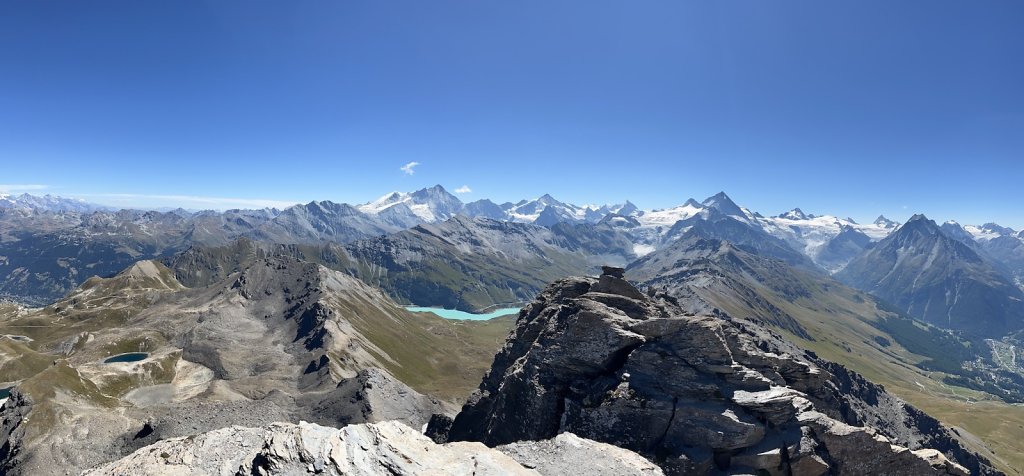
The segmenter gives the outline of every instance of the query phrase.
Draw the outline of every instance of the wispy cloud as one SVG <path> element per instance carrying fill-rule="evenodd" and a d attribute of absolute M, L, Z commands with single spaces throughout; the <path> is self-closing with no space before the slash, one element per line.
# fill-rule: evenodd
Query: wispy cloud
<path fill-rule="evenodd" d="M 128 208 L 161 208 L 168 207 L 172 208 L 225 210 L 238 208 L 247 209 L 269 207 L 283 209 L 299 203 L 298 201 L 221 197 L 216 197 L 185 195 L 133 194 L 77 194 L 76 196 L 90 201 L 105 205 Z"/>
<path fill-rule="evenodd" d="M 458 188 L 453 191 L 458 194 L 463 194 L 470 193 L 472 192 L 471 188 L 467 185 L 463 185 L 463 186 Z"/>
<path fill-rule="evenodd" d="M 24 192 L 45 190 L 49 188 L 49 185 L 35 184 L 0 184 L 0 192 L 8 193 L 15 192 Z"/>
<path fill-rule="evenodd" d="M 413 161 L 404 165 L 399 169 L 408 175 L 412 175 L 415 173 L 414 168 L 420 164 L 419 162 Z"/>

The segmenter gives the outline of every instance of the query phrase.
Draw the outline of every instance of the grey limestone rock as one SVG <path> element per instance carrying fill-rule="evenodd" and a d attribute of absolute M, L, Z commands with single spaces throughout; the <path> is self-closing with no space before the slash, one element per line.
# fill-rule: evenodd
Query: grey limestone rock
<path fill-rule="evenodd" d="M 308 423 L 292 424 L 276 423 L 263 428 L 229 427 L 189 437 L 164 440 L 141 449 L 117 461 L 86 471 L 87 476 L 121 476 L 187 474 L 232 475 L 303 475 L 307 474 L 344 475 L 510 475 L 575 474 L 655 476 L 663 474 L 658 467 L 633 452 L 565 433 L 550 441 L 525 443 L 493 450 L 479 443 L 462 442 L 439 444 L 400 422 L 390 421 L 380 423 L 353 425 L 338 429 Z"/>
<path fill-rule="evenodd" d="M 803 351 L 762 326 L 720 316 L 691 316 L 669 299 L 648 297 L 608 271 L 599 278 L 570 278 L 556 282 L 521 312 L 517 325 L 480 386 L 453 421 L 445 437 L 449 441 L 479 441 L 489 445 L 523 445 L 522 440 L 547 440 L 567 432 L 641 453 L 670 474 L 872 474 L 881 471 L 891 474 L 995 474 L 986 460 L 963 448 L 941 424 L 847 369 Z"/>

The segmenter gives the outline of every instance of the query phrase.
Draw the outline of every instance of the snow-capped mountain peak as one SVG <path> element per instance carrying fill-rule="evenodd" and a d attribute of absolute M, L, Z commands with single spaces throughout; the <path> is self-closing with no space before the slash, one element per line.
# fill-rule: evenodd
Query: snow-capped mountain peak
<path fill-rule="evenodd" d="M 973 238 L 976 241 L 982 242 L 1005 236 L 1014 236 L 1018 233 L 1010 228 L 1004 227 L 994 223 L 987 223 L 980 226 L 971 225 L 967 225 L 963 227 Z"/>
<path fill-rule="evenodd" d="M 967 243 L 973 242 L 974 238 L 970 233 L 966 231 L 964 227 L 954 220 L 950 220 L 940 225 L 940 230 L 948 236 L 959 241 Z"/>
<path fill-rule="evenodd" d="M 80 199 L 61 197 L 48 194 L 41 196 L 32 195 L 24 193 L 20 195 L 4 194 L 0 194 L 0 208 L 21 209 L 36 211 L 55 212 L 69 212 L 88 213 L 107 209 L 107 207 L 92 204 Z"/>
<path fill-rule="evenodd" d="M 701 203 L 704 208 L 711 208 L 716 210 L 727 216 L 732 216 L 745 217 L 746 213 L 724 192 L 719 192 L 719 193 L 708 198 Z"/>
<path fill-rule="evenodd" d="M 432 223 L 449 219 L 462 211 L 464 207 L 463 203 L 456 197 L 447 192 L 440 184 L 432 187 L 422 189 L 411 193 L 392 192 L 374 201 L 356 207 L 364 213 L 375 215 L 379 214 L 399 204 L 403 204 L 409 208 L 415 216 L 428 223 Z"/>
<path fill-rule="evenodd" d="M 784 218 L 792 220 L 807 220 L 809 217 L 799 208 L 795 208 L 791 210 L 778 216 L 780 218 Z"/>
<path fill-rule="evenodd" d="M 382 196 L 378 199 L 359 206 L 357 208 L 365 213 L 375 214 L 398 203 L 400 203 L 408 198 L 408 194 L 395 191 Z"/>
<path fill-rule="evenodd" d="M 894 221 L 887 218 L 883 215 L 881 215 L 872 223 L 875 225 L 880 226 L 884 228 L 894 228 L 900 225 L 899 223 Z"/>
<path fill-rule="evenodd" d="M 994 233 L 1003 236 L 1008 236 L 1013 235 L 1016 233 L 1013 229 L 999 225 L 995 223 L 990 222 L 981 226 L 981 229 L 991 233 Z"/>
<path fill-rule="evenodd" d="M 670 227 L 680 221 L 688 219 L 700 213 L 705 207 L 691 199 L 682 205 L 670 208 L 639 212 L 637 217 L 639 222 L 645 226 L 657 227 L 655 226 Z"/>

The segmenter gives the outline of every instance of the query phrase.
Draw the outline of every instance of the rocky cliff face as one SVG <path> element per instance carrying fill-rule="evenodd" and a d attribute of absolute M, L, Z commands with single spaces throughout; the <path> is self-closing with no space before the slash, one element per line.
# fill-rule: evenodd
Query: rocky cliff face
<path fill-rule="evenodd" d="M 495 450 L 478 443 L 454 443 L 439 445 L 398 421 L 377 424 L 352 425 L 339 430 L 312 424 L 275 424 L 262 428 L 229 427 L 191 437 L 166 440 L 140 450 L 120 460 L 85 472 L 90 476 L 124 476 L 166 474 L 232 474 L 261 475 L 274 474 L 381 475 L 509 475 L 576 474 L 656 476 L 662 474 L 658 467 L 634 453 L 567 434 L 550 441 Z"/>
<path fill-rule="evenodd" d="M 599 278 L 572 278 L 556 282 L 521 312 L 517 326 L 478 389 L 442 437 L 500 445 L 523 440 L 542 440 L 565 431 L 639 452 L 655 461 L 670 474 L 699 474 L 746 471 L 773 474 L 994 474 L 988 462 L 965 449 L 941 424 L 854 373 L 801 350 L 771 332 L 748 322 L 686 314 L 674 299 L 664 294 L 642 293 L 621 277 L 621 270 L 609 269 Z"/>

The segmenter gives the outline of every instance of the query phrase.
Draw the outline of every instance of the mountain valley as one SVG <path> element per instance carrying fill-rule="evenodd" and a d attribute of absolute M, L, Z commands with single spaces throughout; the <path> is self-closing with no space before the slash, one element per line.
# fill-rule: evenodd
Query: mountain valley
<path fill-rule="evenodd" d="M 10 300 L 0 306 L 0 388 L 14 387 L 2 411 L 0 465 L 11 474 L 29 474 L 58 465 L 73 473 L 141 460 L 135 450 L 198 454 L 211 448 L 170 442 L 201 435 L 221 449 L 226 428 L 254 441 L 288 431 L 322 435 L 330 428 L 352 428 L 333 447 L 364 433 L 385 432 L 403 445 L 427 445 L 405 435 L 422 427 L 451 458 L 478 458 L 453 442 L 466 439 L 499 448 L 490 456 L 558 467 L 566 463 L 514 445 L 555 444 L 555 437 L 580 438 L 585 452 L 607 442 L 654 466 L 637 473 L 698 474 L 764 470 L 771 474 L 846 474 L 879 470 L 856 450 L 860 435 L 884 435 L 884 463 L 912 474 L 1019 474 L 1024 464 L 1024 368 L 1016 358 L 1024 347 L 1020 233 L 1000 226 L 938 225 L 920 215 L 901 225 L 881 217 L 871 225 L 795 210 L 770 218 L 738 205 L 723 193 L 666 210 L 642 210 L 631 204 L 580 207 L 545 196 L 516 203 L 463 202 L 439 186 L 410 193 L 396 192 L 359 206 L 322 201 L 287 208 L 217 212 L 111 210 L 70 200 L 17 198 L 0 203 L 0 292 Z M 482 321 L 454 321 L 403 309 L 407 304 L 479 312 L 499 307 L 526 307 L 517 315 Z M 706 444 L 692 438 L 703 424 L 731 436 Z M 635 438 L 624 437 L 610 422 L 636 419 Z M 255 469 L 266 456 L 242 452 L 237 464 Z M 672 354 L 699 356 L 701 363 L 669 364 Z M 275 423 L 301 421 L 323 427 L 276 428 Z M 707 347 L 713 333 L 724 332 L 725 348 Z M 559 397 L 533 403 L 516 391 Z M 598 330 L 572 330 L 577 320 L 598 326 Z M 601 355 L 558 355 L 571 347 Z M 732 354 L 732 371 L 716 360 Z M 673 375 L 669 383 L 655 383 L 661 374 Z M 373 427 L 394 420 L 405 427 Z M 684 341 L 678 335 L 710 333 Z M 526 371 L 534 384 L 517 380 Z"/>

